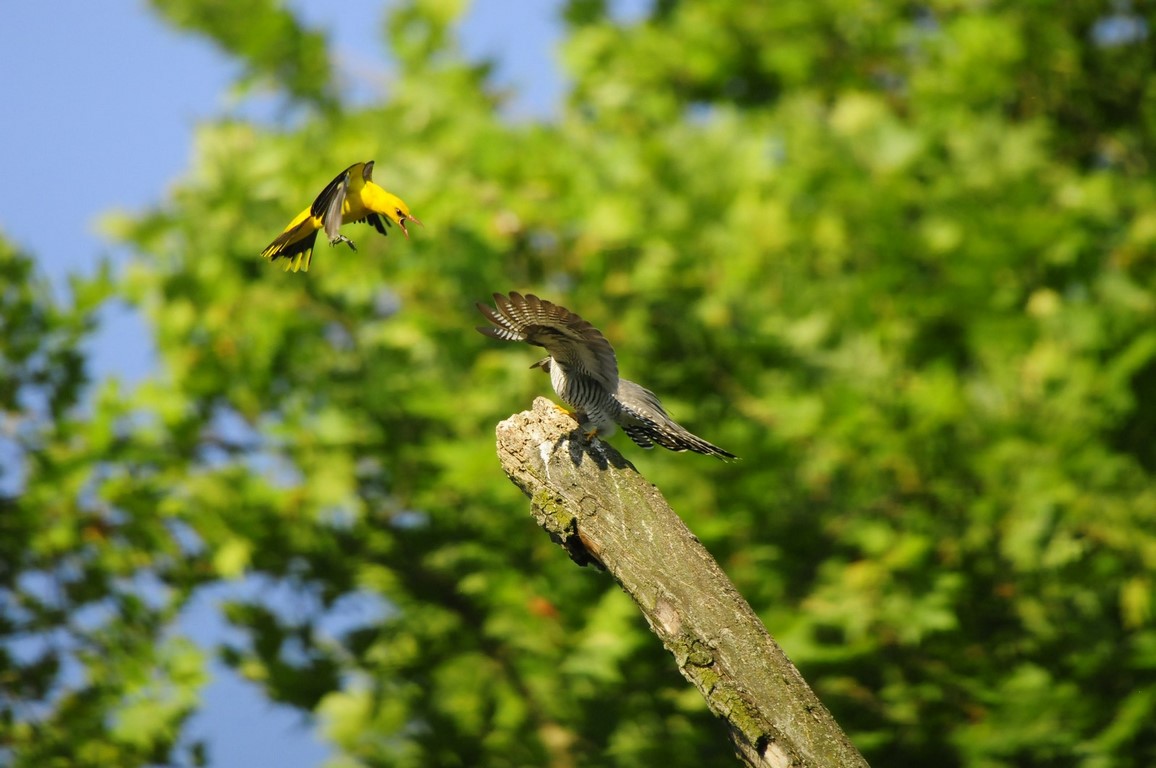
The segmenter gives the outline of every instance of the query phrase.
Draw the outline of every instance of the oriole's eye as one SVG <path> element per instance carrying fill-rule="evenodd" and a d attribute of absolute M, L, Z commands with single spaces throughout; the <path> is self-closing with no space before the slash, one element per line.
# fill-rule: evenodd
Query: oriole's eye
<path fill-rule="evenodd" d="M 399 220 L 403 220 L 407 217 L 401 209 L 396 209 L 396 214 Z"/>

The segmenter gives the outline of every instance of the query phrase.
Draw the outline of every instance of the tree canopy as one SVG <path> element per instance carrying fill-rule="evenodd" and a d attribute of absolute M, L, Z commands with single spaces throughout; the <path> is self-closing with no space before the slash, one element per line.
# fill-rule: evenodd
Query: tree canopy
<path fill-rule="evenodd" d="M 326 37 L 272 1 L 152 0 L 171 24 L 212 40 L 242 63 L 244 84 L 285 100 L 277 123 L 225 118 L 200 126 L 189 172 L 150 212 L 107 225 L 137 255 L 125 270 L 74 281 L 70 301 L 54 301 L 24 254 L 0 241 L 0 457 L 0 750 L 15 766 L 199 764 L 213 757 L 181 731 L 197 704 L 209 654 L 217 653 L 273 700 L 314 715 L 340 766 L 513 765 L 699 766 L 727 761 L 731 745 L 623 594 L 604 576 L 575 568 L 536 528 L 494 457 L 494 424 L 550 390 L 533 352 L 480 337 L 474 303 L 497 291 L 533 292 L 578 311 L 614 343 L 622 373 L 657 392 L 680 423 L 744 458 L 738 463 L 638 449 L 611 438 L 682 513 L 868 760 L 879 765 L 1144 767 L 1156 763 L 1156 190 L 1156 11 L 1126 3 L 655 0 L 638 19 L 621 20 L 603 0 L 569 0 L 561 54 L 570 82 L 565 104 L 550 120 L 509 120 L 488 62 L 467 60 L 454 33 L 463 3 L 414 0 L 389 5 L 382 33 L 397 74 L 377 104 L 354 104 L 342 93 Z M 382 239 L 366 228 L 355 253 L 320 245 L 308 274 L 286 273 L 258 258 L 262 247 L 341 167 L 375 158 L 375 180 L 405 199 L 426 228 Z M 160 368 L 138 387 L 87 379 L 82 343 L 106 300 L 126 301 L 147 319 Z M 257 598 L 232 600 L 225 617 L 245 641 L 205 650 L 175 630 L 178 616 L 204 588 L 244 579 L 293 595 L 289 610 Z"/>

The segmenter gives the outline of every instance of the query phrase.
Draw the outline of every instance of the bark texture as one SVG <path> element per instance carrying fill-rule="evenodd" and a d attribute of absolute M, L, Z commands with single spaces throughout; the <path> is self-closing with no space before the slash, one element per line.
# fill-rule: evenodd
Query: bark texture
<path fill-rule="evenodd" d="M 700 690 L 712 712 L 726 721 L 740 758 L 749 766 L 811 766 L 818 768 L 867 765 L 719 566 L 658 492 L 613 447 L 597 439 L 588 442 L 571 419 L 543 397 L 536 399 L 532 411 L 520 413 L 497 425 L 497 451 L 506 474 L 530 498 L 533 517 L 581 566 L 592 562 L 606 569 L 639 606 L 651 627 L 674 657 L 682 674 Z"/>

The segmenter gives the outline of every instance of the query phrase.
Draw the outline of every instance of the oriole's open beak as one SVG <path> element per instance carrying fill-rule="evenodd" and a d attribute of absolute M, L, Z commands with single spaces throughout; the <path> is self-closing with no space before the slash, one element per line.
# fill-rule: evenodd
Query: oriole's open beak
<path fill-rule="evenodd" d="M 419 225 L 424 227 L 424 224 L 418 219 L 411 215 L 399 219 L 398 224 L 407 238 L 409 237 L 408 231 L 405 223 L 407 219 Z"/>

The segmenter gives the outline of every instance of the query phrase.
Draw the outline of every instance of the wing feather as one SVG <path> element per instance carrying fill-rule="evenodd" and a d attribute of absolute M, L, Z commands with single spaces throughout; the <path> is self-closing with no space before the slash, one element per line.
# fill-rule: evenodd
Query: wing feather
<path fill-rule="evenodd" d="M 384 218 L 375 213 L 370 213 L 365 217 L 359 220 L 355 223 L 365 222 L 369 224 L 381 234 L 388 237 L 387 225 L 392 226 L 387 218 Z"/>
<path fill-rule="evenodd" d="M 522 341 L 545 348 L 556 363 L 572 371 L 595 379 L 610 392 L 616 391 L 618 384 L 618 369 L 614 351 L 608 340 L 591 324 L 569 310 L 533 295 L 512 292 L 507 296 L 494 293 L 495 308 L 479 303 L 478 309 L 494 327 L 478 327 L 481 333 L 503 340 Z"/>
<path fill-rule="evenodd" d="M 338 238 L 342 219 L 343 209 L 349 186 L 350 174 L 363 163 L 356 163 L 343 171 L 330 182 L 321 192 L 311 206 L 311 216 L 316 219 L 321 219 L 326 233 L 331 242 Z"/>

